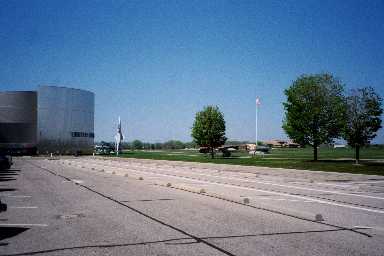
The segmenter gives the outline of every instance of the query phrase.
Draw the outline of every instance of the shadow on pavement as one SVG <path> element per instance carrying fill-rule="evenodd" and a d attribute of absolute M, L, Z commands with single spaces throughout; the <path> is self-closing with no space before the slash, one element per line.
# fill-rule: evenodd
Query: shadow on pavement
<path fill-rule="evenodd" d="M 21 172 L 18 170 L 11 169 L 9 170 L 1 170 L 0 173 L 0 182 L 4 182 L 9 181 L 16 180 L 16 176 L 20 174 L 17 172 Z"/>
<path fill-rule="evenodd" d="M 5 239 L 16 236 L 23 232 L 24 232 L 30 228 L 18 227 L 0 227 L 0 241 L 4 239 Z M 0 244 L 3 245 L 7 245 L 4 243 Z"/>
<path fill-rule="evenodd" d="M 0 227 L 0 241 L 5 239 L 19 235 L 19 234 L 24 232 L 30 228 L 20 227 L 10 227 L 6 226 L 8 227 Z M 16 180 L 17 175 L 19 175 L 20 170 L 12 169 L 8 169 L 10 170 L 0 170 L 0 182 L 4 182 L 9 181 Z M 6 192 L 15 191 L 18 189 L 10 188 L 0 188 L 0 192 Z M 6 243 L 0 242 L 0 247 L 8 245 L 8 243 Z M 0 219 L 0 221 L 7 221 L 7 219 Z"/>
<path fill-rule="evenodd" d="M 6 170 L 0 170 L 0 174 L 9 173 L 19 175 L 17 174 L 21 171 L 17 169 L 8 169 Z"/>
<path fill-rule="evenodd" d="M 3 192 L 7 192 L 16 191 L 16 189 L 10 188 L 0 188 L 0 193 Z"/>
<path fill-rule="evenodd" d="M 16 180 L 17 175 L 19 175 L 20 170 L 12 169 L 8 169 L 10 170 L 0 170 L 0 182 L 4 182 L 9 181 Z M 15 191 L 18 189 L 6 187 L 1 187 L 0 189 L 0 193 L 3 192 L 10 192 Z M 7 184 L 2 185 L 0 186 L 7 186 Z M 0 195 L 0 200 L 1 198 L 1 193 Z M 1 236 L 1 232 L 0 234 Z"/>

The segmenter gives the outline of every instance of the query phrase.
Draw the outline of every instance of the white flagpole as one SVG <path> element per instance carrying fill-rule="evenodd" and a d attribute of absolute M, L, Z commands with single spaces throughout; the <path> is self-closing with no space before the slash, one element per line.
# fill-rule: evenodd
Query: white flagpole
<path fill-rule="evenodd" d="M 258 109 L 260 104 L 260 100 L 259 97 L 256 97 L 256 111 L 255 126 L 256 144 L 255 142 L 255 146 L 256 145 L 255 151 L 256 151 L 258 140 Z"/>
<path fill-rule="evenodd" d="M 258 106 L 256 103 L 256 115 L 255 128 L 256 146 L 255 150 L 257 148 L 258 134 Z"/>

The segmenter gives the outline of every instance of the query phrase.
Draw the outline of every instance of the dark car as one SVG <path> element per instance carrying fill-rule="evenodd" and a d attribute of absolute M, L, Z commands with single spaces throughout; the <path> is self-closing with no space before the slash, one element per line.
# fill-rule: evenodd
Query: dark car
<path fill-rule="evenodd" d="M 12 161 L 12 157 L 10 155 L 0 154 L 0 170 L 3 170 L 10 169 L 13 163 Z"/>
<path fill-rule="evenodd" d="M 7 204 L 1 202 L 1 199 L 0 202 L 0 212 L 4 212 L 7 211 Z"/>
<path fill-rule="evenodd" d="M 256 147 L 256 151 L 259 152 L 266 153 L 270 153 L 271 148 L 269 146 L 265 146 L 259 145 Z"/>
<path fill-rule="evenodd" d="M 12 161 L 12 157 L 9 155 L 4 154 L 0 154 L 0 171 L 10 169 L 13 163 Z M 0 212 L 7 211 L 7 204 L 1 202 L 1 199 L 0 201 Z"/>

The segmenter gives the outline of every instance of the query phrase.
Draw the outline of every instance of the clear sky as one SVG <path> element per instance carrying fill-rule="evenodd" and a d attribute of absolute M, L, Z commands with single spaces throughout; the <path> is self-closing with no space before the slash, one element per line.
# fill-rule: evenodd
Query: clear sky
<path fill-rule="evenodd" d="M 96 94 L 95 119 L 96 140 L 113 140 L 118 116 L 122 118 L 122 128 L 127 140 L 139 139 L 151 142 L 159 142 L 171 139 L 190 141 L 190 129 L 193 123 L 195 113 L 208 104 L 217 105 L 224 114 L 227 126 L 227 138 L 241 140 L 255 140 L 255 96 L 260 96 L 262 104 L 259 113 L 259 139 L 285 138 L 282 128 L 284 91 L 301 74 L 331 72 L 350 88 L 372 85 L 380 95 L 384 97 L 384 1 L 323 0 L 283 1 L 136 1 L 0 0 L 0 90 L 34 90 L 40 84 L 65 86 L 91 90 Z M 384 143 L 383 130 L 374 142 Z"/>

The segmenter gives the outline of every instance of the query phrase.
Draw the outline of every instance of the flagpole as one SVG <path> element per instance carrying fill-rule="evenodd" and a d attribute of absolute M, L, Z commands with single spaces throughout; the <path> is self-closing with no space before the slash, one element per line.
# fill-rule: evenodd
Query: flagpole
<path fill-rule="evenodd" d="M 257 131 L 257 125 L 258 111 L 258 107 L 256 103 L 256 148 L 257 146 L 257 134 L 258 136 Z"/>
<path fill-rule="evenodd" d="M 256 152 L 258 141 L 258 110 L 260 103 L 260 98 L 258 97 L 256 97 L 256 109 L 255 124 L 255 134 L 256 138 L 254 139 L 256 139 L 255 148 L 255 154 Z"/>
<path fill-rule="evenodd" d="M 258 105 L 256 102 L 256 111 L 255 126 L 255 133 L 256 141 L 255 146 L 256 144 L 255 150 L 256 152 L 258 137 Z"/>

